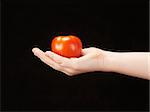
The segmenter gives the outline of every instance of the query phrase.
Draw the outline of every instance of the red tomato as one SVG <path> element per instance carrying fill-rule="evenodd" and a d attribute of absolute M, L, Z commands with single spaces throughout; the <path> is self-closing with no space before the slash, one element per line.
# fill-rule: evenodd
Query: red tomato
<path fill-rule="evenodd" d="M 53 39 L 51 45 L 51 50 L 55 53 L 62 56 L 69 58 L 74 57 L 79 57 L 81 56 L 82 44 L 81 40 L 77 37 L 72 35 L 68 35 L 70 36 L 58 36 Z"/>

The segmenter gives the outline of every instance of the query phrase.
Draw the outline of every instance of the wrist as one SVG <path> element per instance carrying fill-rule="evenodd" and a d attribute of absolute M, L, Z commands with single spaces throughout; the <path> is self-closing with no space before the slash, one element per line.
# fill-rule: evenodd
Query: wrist
<path fill-rule="evenodd" d="M 116 72 L 118 63 L 118 59 L 117 56 L 118 58 L 118 53 L 109 51 L 105 51 L 106 53 L 105 52 L 104 65 L 105 67 L 107 72 Z"/>

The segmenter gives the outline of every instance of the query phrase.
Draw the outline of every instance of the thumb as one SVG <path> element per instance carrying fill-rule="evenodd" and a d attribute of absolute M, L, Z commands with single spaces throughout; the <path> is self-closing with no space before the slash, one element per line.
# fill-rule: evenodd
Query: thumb
<path fill-rule="evenodd" d="M 87 55 L 89 52 L 89 48 L 86 48 L 82 49 L 82 55 Z"/>
<path fill-rule="evenodd" d="M 88 47 L 90 48 L 86 48 L 82 49 L 82 55 L 85 55 L 93 53 L 95 50 L 95 48 L 93 47 Z"/>

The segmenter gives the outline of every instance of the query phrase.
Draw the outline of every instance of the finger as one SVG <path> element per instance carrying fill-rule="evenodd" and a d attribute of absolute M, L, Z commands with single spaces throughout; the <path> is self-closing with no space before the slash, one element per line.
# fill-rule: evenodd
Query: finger
<path fill-rule="evenodd" d="M 34 54 L 36 56 L 40 58 L 43 58 L 44 60 L 44 56 L 47 60 L 47 56 L 46 58 L 45 55 L 43 51 L 38 48 L 33 48 L 32 51 Z"/>
<path fill-rule="evenodd" d="M 32 51 L 36 57 L 37 55 L 38 57 L 38 53 L 37 53 L 39 50 L 39 48 L 33 48 Z"/>
<path fill-rule="evenodd" d="M 77 73 L 76 72 L 76 71 L 73 70 L 66 67 L 64 67 L 60 65 L 54 61 L 49 57 L 45 56 L 45 53 L 41 50 L 38 48 L 33 48 L 33 50 L 32 50 L 35 55 L 41 59 L 41 61 L 42 61 L 46 64 L 53 68 L 54 69 L 62 72 L 69 76 L 71 76 Z"/>
<path fill-rule="evenodd" d="M 45 55 L 49 57 L 54 61 L 62 66 L 66 67 L 70 66 L 70 60 L 67 58 L 61 56 L 55 53 L 50 51 L 47 51 L 46 50 Z"/>
<path fill-rule="evenodd" d="M 38 48 L 33 48 L 33 50 L 32 50 L 35 56 L 38 56 L 36 57 L 40 58 L 40 60 L 51 67 L 56 70 L 60 70 L 59 71 L 63 70 L 63 67 L 62 67 L 51 59 L 49 57 L 45 56 L 45 53 L 41 50 Z"/>
<path fill-rule="evenodd" d="M 91 51 L 96 51 L 95 47 L 88 47 L 90 48 L 86 48 L 82 49 L 82 54 L 85 55 L 90 53 L 91 55 Z"/>
<path fill-rule="evenodd" d="M 67 59 L 67 58 L 61 56 L 54 53 L 50 51 L 46 51 L 45 54 L 56 62 L 60 64 L 68 60 Z"/>
<path fill-rule="evenodd" d="M 83 56 L 77 59 L 82 60 L 84 60 L 92 58 L 95 58 L 103 55 L 99 55 L 102 54 L 103 50 L 99 49 L 97 49 L 94 47 L 89 47 L 91 48 L 86 48 L 82 49 L 82 52 Z"/>
<path fill-rule="evenodd" d="M 71 58 L 69 59 L 56 54 L 56 53 L 50 51 L 46 51 L 45 54 L 47 56 L 53 60 L 61 66 L 63 67 L 63 71 L 61 71 L 68 74 L 72 74 L 71 75 L 76 73 L 78 71 L 75 71 L 71 68 L 75 68 L 73 66 L 76 61 L 77 58 Z"/>
<path fill-rule="evenodd" d="M 84 48 L 83 50 L 82 48 L 82 55 L 84 55 L 88 54 L 88 48 Z"/>
<path fill-rule="evenodd" d="M 74 59 L 76 60 L 72 59 L 73 63 L 75 60 L 77 64 L 78 63 L 82 61 L 90 61 L 88 60 L 96 57 L 100 55 L 97 54 L 90 53 L 85 55 L 84 55 L 81 57 Z"/>

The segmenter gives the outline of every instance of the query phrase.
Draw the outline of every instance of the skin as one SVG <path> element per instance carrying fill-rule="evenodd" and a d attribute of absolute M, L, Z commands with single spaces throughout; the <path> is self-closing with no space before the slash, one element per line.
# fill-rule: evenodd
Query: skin
<path fill-rule="evenodd" d="M 83 73 L 97 71 L 110 72 L 114 72 L 123 74 L 144 79 L 146 79 L 150 80 L 150 53 L 142 52 L 121 52 L 123 53 L 116 52 L 112 52 L 103 50 L 98 48 L 92 47 L 88 48 L 82 49 L 82 54 L 83 56 L 79 58 L 69 58 L 63 57 L 54 53 L 50 51 L 43 52 L 43 51 L 38 48 L 33 48 L 32 51 L 34 54 L 36 56 L 41 59 L 42 63 L 43 62 L 54 69 L 62 72 L 69 76 L 71 76 L 78 75 Z"/>

